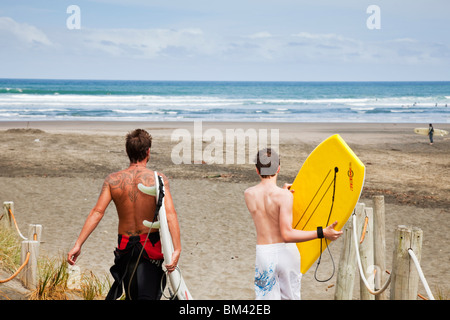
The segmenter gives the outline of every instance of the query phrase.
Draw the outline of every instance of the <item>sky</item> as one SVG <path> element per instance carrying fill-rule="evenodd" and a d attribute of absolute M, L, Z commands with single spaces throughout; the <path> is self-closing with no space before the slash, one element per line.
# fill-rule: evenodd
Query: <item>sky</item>
<path fill-rule="evenodd" d="M 450 81 L 450 1 L 444 0 L 309 0 L 112 0 L 2 0 L 0 4 L 0 78 L 155 80 L 236 81 Z M 79 11 L 68 10 L 72 4 L 78 7 Z M 374 4 L 377 10 L 369 10 Z"/>

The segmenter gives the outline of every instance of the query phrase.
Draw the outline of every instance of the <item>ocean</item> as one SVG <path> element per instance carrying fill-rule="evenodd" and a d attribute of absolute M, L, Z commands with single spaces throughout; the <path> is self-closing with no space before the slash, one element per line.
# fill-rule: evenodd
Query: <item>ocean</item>
<path fill-rule="evenodd" d="M 0 121 L 40 121 L 44 120 L 103 121 L 190 121 L 194 120 L 215 121 L 328 122 L 418 123 L 450 123 L 450 82 L 253 82 L 179 81 L 127 81 L 91 80 L 4 79 L 0 79 Z"/>

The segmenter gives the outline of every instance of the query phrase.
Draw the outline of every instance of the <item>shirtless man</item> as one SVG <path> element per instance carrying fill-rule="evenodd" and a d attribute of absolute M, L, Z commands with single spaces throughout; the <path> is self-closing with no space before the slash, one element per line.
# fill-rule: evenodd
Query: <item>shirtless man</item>
<path fill-rule="evenodd" d="M 253 219 L 256 230 L 257 237 L 255 271 L 255 291 L 256 299 L 274 300 L 279 299 L 300 299 L 301 278 L 300 267 L 300 255 L 295 243 L 312 240 L 320 237 L 324 237 L 329 240 L 336 240 L 343 232 L 334 230 L 338 221 L 320 231 L 305 231 L 293 229 L 292 224 L 293 190 L 289 190 L 290 186 L 286 184 L 282 189 L 277 186 L 277 176 L 280 170 L 280 161 L 277 153 L 269 148 L 258 152 L 256 160 L 256 170 L 261 179 L 258 185 L 248 188 L 244 194 L 247 207 Z"/>
<path fill-rule="evenodd" d="M 154 172 L 145 166 L 149 160 L 152 138 L 145 130 L 137 129 L 126 135 L 126 150 L 131 164 L 127 169 L 110 174 L 105 180 L 97 202 L 89 214 L 74 246 L 68 254 L 68 263 L 74 265 L 80 253 L 82 245 L 97 226 L 104 215 L 106 209 L 112 200 L 116 207 L 119 219 L 118 228 L 118 247 L 115 251 L 115 265 L 110 269 L 115 280 L 106 299 L 116 299 L 121 296 L 123 283 L 127 299 L 157 299 L 161 297 L 160 283 L 163 273 L 162 266 L 163 258 L 158 230 L 154 229 L 150 230 L 143 225 L 143 220 L 153 221 L 156 205 L 156 198 L 138 191 L 137 185 L 141 183 L 148 186 L 155 185 Z M 167 178 L 161 174 L 165 184 L 165 209 L 174 247 L 171 263 L 165 266 L 169 272 L 175 271 L 181 251 L 180 230 Z"/>

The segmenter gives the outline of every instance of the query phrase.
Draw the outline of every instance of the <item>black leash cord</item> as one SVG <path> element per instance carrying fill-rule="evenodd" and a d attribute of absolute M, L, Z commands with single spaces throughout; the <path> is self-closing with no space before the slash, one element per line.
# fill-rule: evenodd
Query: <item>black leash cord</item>
<path fill-rule="evenodd" d="M 323 238 L 327 247 L 333 266 L 333 270 L 332 274 L 328 279 L 322 280 L 321 280 L 317 278 L 317 274 L 318 268 L 320 264 L 322 256 L 322 239 L 320 239 L 320 254 L 314 274 L 314 277 L 316 281 L 321 282 L 326 282 L 330 280 L 331 280 L 335 273 L 335 264 L 331 252 L 327 243 L 327 239 Z M 336 178 L 338 170 L 338 167 L 335 167 L 334 170 L 333 191 L 332 202 L 326 225 L 326 227 L 328 226 L 329 222 L 332 212 L 334 204 L 336 187 Z"/>

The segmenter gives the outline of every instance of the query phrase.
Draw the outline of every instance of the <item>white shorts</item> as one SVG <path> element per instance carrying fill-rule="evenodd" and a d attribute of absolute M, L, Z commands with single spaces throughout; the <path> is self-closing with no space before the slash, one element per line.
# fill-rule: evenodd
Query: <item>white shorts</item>
<path fill-rule="evenodd" d="M 301 300 L 301 281 L 302 275 L 300 271 L 300 254 L 295 243 L 275 243 L 277 244 L 260 245 L 256 245 L 255 280 L 255 294 L 257 300 Z"/>

